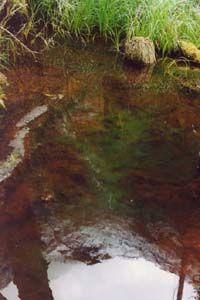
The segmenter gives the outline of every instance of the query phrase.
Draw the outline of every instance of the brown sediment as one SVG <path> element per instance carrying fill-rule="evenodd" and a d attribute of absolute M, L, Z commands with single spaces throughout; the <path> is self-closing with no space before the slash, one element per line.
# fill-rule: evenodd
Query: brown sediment
<path fill-rule="evenodd" d="M 166 182 L 166 179 L 158 178 L 148 175 L 143 171 L 132 171 L 123 181 L 123 185 L 132 190 L 134 201 L 133 206 L 137 201 L 137 204 L 141 204 L 155 207 L 157 206 L 163 209 L 170 209 L 176 213 L 177 210 L 191 209 L 199 206 L 200 200 L 200 178 L 195 179 L 188 183 L 180 183 Z M 131 205 L 130 201 L 125 199 L 125 201 Z"/>
<path fill-rule="evenodd" d="M 63 88 L 64 90 L 67 85 L 67 79 L 65 78 L 62 70 L 57 68 L 49 67 L 44 68 L 40 65 L 32 65 L 34 66 L 22 67 L 19 66 L 13 69 L 9 70 L 6 74 L 10 83 L 10 85 L 6 92 L 8 100 L 8 106 L 10 101 L 12 103 L 17 103 L 19 105 L 25 101 L 32 100 L 38 101 L 39 96 L 43 96 L 43 104 L 45 101 L 45 99 L 49 99 L 44 94 L 55 94 Z"/>

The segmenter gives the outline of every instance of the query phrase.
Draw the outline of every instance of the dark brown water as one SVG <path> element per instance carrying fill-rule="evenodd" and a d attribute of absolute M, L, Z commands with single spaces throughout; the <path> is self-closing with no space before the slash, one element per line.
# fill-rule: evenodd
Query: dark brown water
<path fill-rule="evenodd" d="M 67 47 L 63 49 L 57 49 L 48 54 L 37 64 L 18 66 L 6 72 L 11 85 L 6 89 L 7 101 L 7 110 L 0 110 L 0 293 L 8 300 L 66 300 L 94 299 L 115 300 L 200 299 L 200 275 L 200 180 L 196 167 L 200 145 L 200 106 L 199 99 L 183 93 L 161 67 L 140 70 L 126 66 L 114 55 L 104 48 L 91 46 L 86 49 Z"/>

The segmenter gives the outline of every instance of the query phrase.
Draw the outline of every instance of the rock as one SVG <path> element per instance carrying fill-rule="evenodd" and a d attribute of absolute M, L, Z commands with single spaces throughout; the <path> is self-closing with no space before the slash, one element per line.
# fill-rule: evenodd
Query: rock
<path fill-rule="evenodd" d="M 153 71 L 154 69 L 154 65 L 147 65 L 139 66 L 135 65 L 131 67 L 129 66 L 127 67 L 126 65 L 124 68 L 124 72 L 126 79 L 126 81 L 130 84 L 142 84 L 147 83 L 151 80 Z"/>
<path fill-rule="evenodd" d="M 179 47 L 184 57 L 185 57 L 195 63 L 196 63 L 200 64 L 200 51 L 193 43 L 189 42 L 187 42 L 182 40 L 178 42 Z"/>
<path fill-rule="evenodd" d="M 153 42 L 148 38 L 140 37 L 135 37 L 130 40 L 127 40 L 125 43 L 125 56 L 127 59 L 140 64 L 145 65 L 153 64 L 156 62 L 155 49 Z"/>

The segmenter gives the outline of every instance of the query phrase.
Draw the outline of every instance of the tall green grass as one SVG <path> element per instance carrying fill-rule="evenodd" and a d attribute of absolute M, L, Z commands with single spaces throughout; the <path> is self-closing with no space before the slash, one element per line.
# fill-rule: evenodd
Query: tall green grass
<path fill-rule="evenodd" d="M 196 46 L 200 46 L 200 20 L 199 7 L 191 0 L 142 0 L 137 10 L 136 15 L 130 18 L 130 22 L 128 28 L 127 34 L 129 38 L 136 36 L 143 36 L 151 38 L 155 43 L 158 49 L 162 51 L 163 55 L 169 52 L 177 45 L 178 40 L 182 39 L 193 42 Z"/>
<path fill-rule="evenodd" d="M 0 36 L 0 49 L 3 49 L 0 52 L 0 69 L 6 68 L 5 67 L 8 61 L 8 56 L 7 52 L 8 53 L 7 49 L 5 49 L 5 45 L 7 45 L 8 41 L 7 43 L 6 39 Z"/>
<path fill-rule="evenodd" d="M 104 38 L 106 40 L 112 40 L 116 47 L 119 48 L 120 40 L 125 36 L 127 24 L 129 23 L 130 17 L 135 11 L 140 0 L 86 0 L 58 0 L 54 1 L 50 0 L 43 0 L 39 2 L 42 13 L 48 12 L 52 25 L 56 32 L 66 35 L 69 34 L 88 39 L 93 38 L 93 39 L 97 36 Z"/>
<path fill-rule="evenodd" d="M 54 0 L 36 0 L 39 4 L 40 8 L 43 13 L 49 16 L 52 25 L 56 32 L 64 36 L 68 34 L 87 39 L 99 36 L 107 40 L 112 40 L 116 48 L 119 49 L 120 40 L 125 37 L 131 38 L 134 36 L 143 36 L 151 38 L 155 43 L 158 49 L 162 51 L 163 55 L 170 52 L 175 46 L 179 39 L 184 39 L 193 42 L 196 46 L 200 46 L 200 4 L 194 0 Z"/>
<path fill-rule="evenodd" d="M 123 38 L 130 39 L 135 36 L 142 36 L 151 38 L 154 42 L 158 50 L 164 55 L 170 53 L 176 47 L 178 39 L 183 39 L 192 42 L 198 47 L 200 47 L 200 2 L 196 0 L 22 0 L 26 10 L 21 9 L 22 16 L 23 21 L 17 32 L 17 37 L 23 41 L 29 41 L 31 46 L 38 37 L 45 42 L 48 40 L 48 34 L 54 37 L 58 36 L 64 39 L 69 36 L 80 38 L 86 42 L 97 37 L 112 41 L 118 51 Z M 15 9 L 9 3 L 10 15 L 5 17 L 12 21 Z M 18 6 L 23 3 L 17 0 L 9 0 L 16 8 L 16 1 Z M 5 24 L 3 18 L 0 23 Z M 19 20 L 19 10 L 17 10 L 18 18 Z M 10 23 L 8 25 L 10 30 Z M 17 41 L 15 39 L 14 45 Z"/>

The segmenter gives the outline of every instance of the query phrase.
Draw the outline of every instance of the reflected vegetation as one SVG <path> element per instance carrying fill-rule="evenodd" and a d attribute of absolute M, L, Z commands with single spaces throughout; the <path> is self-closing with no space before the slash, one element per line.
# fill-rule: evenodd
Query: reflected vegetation
<path fill-rule="evenodd" d="M 48 54 L 35 65 L 20 65 L 6 72 L 11 83 L 6 92 L 8 100 L 7 109 L 0 112 L 0 156 L 2 162 L 13 151 L 9 145 L 17 133 L 17 125 L 28 126 L 28 131 L 21 141 L 24 150 L 22 160 L 0 184 L 0 293 L 0 299 L 41 300 L 83 299 L 82 295 L 88 299 L 98 299 L 99 289 L 103 293 L 100 298 L 109 299 L 170 299 L 200 299 L 200 211 L 199 207 L 200 185 L 200 178 L 196 168 L 200 146 L 200 107 L 197 97 L 193 99 L 177 89 L 171 77 L 164 73 L 159 65 L 154 69 L 138 69 L 126 66 L 119 59 L 102 47 L 90 46 L 86 49 L 69 47 L 57 49 Z M 45 113 L 39 114 L 32 118 L 31 112 L 37 111 L 37 107 L 45 107 Z"/>

